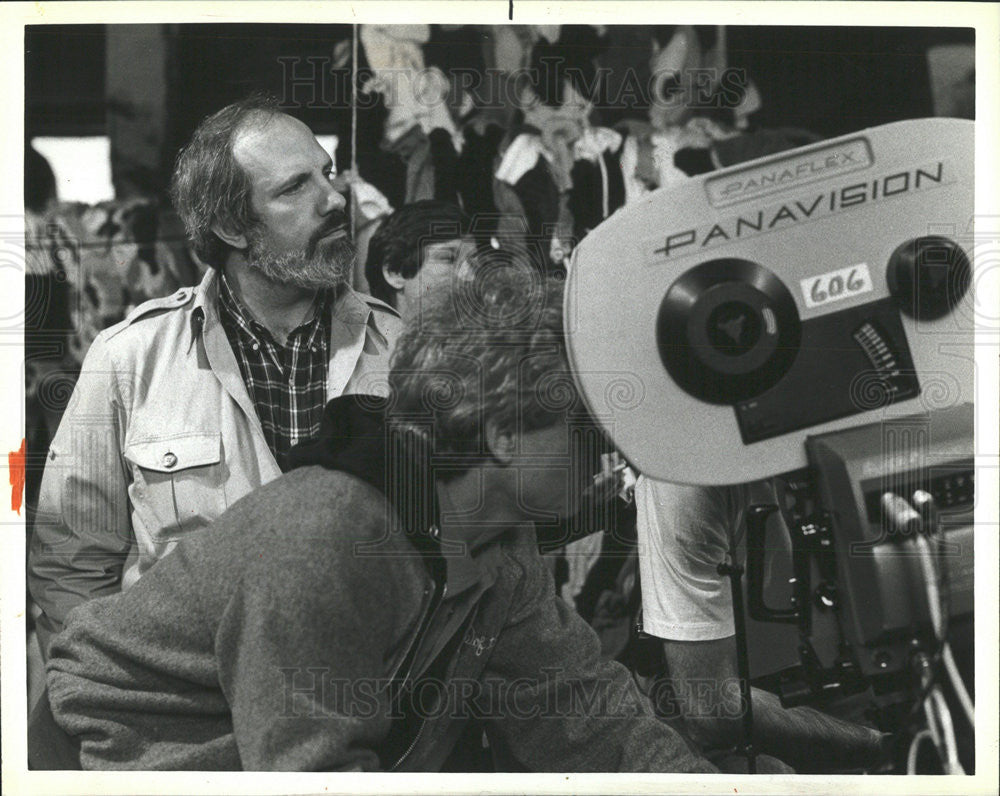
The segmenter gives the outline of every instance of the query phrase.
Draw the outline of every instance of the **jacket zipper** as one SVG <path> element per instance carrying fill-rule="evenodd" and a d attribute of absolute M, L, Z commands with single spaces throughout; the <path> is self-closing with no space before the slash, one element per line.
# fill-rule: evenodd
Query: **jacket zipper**
<path fill-rule="evenodd" d="M 417 625 L 417 630 L 407 647 L 405 652 L 401 657 L 395 669 L 389 674 L 388 681 L 390 682 L 394 681 L 399 673 L 420 637 L 420 633 L 424 626 L 428 611 L 433 601 L 436 588 L 435 582 L 431 581 L 425 590 L 424 595 L 425 600 L 422 606 L 419 619 Z"/>
<path fill-rule="evenodd" d="M 432 613 L 426 619 L 426 623 L 421 623 L 414 644 L 418 645 L 414 652 L 413 659 L 400 687 L 401 691 L 405 686 L 416 663 L 416 654 L 419 650 L 419 642 L 422 632 L 431 626 L 434 618 L 447 596 L 447 581 L 443 586 L 440 600 Z M 426 725 L 426 719 L 422 719 L 417 731 L 407 748 L 389 771 L 395 771 L 412 752 L 420 738 Z"/>
<path fill-rule="evenodd" d="M 408 747 L 392 767 L 389 771 L 395 771 L 412 752 L 421 736 L 425 726 L 426 726 L 426 720 L 422 720 L 417 732 Z"/>

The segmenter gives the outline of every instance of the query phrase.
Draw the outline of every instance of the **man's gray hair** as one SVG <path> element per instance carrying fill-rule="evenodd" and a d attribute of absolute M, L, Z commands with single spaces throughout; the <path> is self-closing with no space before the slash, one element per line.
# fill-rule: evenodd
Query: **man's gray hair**
<path fill-rule="evenodd" d="M 220 268 L 230 247 L 212 231 L 214 223 L 238 233 L 246 232 L 257 221 L 251 206 L 251 178 L 237 162 L 233 154 L 233 146 L 236 136 L 254 118 L 266 119 L 282 112 L 275 97 L 255 93 L 246 99 L 229 105 L 203 120 L 194 133 L 190 142 L 178 155 L 171 184 L 171 197 L 175 208 L 184 223 L 195 253 L 207 266 Z"/>

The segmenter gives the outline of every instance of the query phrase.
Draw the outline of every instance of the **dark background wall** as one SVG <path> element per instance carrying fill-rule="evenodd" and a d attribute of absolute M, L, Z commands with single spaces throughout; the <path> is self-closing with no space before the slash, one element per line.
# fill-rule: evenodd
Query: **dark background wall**
<path fill-rule="evenodd" d="M 765 104 L 754 120 L 763 126 L 799 126 L 828 137 L 898 120 L 933 115 L 927 65 L 927 49 L 935 45 L 957 43 L 974 44 L 973 29 L 922 28 L 728 27 L 729 64 L 744 68 L 759 88 Z"/>

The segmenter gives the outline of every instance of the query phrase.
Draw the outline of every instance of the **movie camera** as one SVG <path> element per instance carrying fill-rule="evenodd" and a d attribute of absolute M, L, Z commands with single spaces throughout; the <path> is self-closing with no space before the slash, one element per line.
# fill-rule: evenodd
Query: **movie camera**
<path fill-rule="evenodd" d="M 577 246 L 567 278 L 565 319 L 571 365 L 589 408 L 631 463 L 648 477 L 690 484 L 731 484 L 773 478 L 779 504 L 751 507 L 746 522 L 747 609 L 753 619 L 797 625 L 801 666 L 778 690 L 787 704 L 819 703 L 831 692 L 869 691 L 881 723 L 914 739 L 909 768 L 916 770 L 916 746 L 930 736 L 946 771 L 960 771 L 971 755 L 973 708 L 957 658 L 971 663 L 974 505 L 972 235 L 974 170 L 972 121 L 933 119 L 890 124 L 704 175 L 653 193 L 609 218 Z M 777 607 L 765 604 L 763 582 L 769 552 L 767 516 L 780 511 L 792 538 L 792 603 Z M 834 637 L 835 656 L 816 655 Z M 743 611 L 734 586 L 738 636 Z"/>

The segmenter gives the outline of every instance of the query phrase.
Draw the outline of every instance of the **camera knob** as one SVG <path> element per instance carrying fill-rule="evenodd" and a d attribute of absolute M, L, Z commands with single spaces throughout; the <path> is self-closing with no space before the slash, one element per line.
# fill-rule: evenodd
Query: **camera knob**
<path fill-rule="evenodd" d="M 970 288 L 972 271 L 970 262 L 964 251 L 956 242 L 941 236 L 925 236 L 906 241 L 894 250 L 889 259 L 886 274 L 888 288 L 903 313 L 920 320 L 936 320 L 950 313 Z"/>

